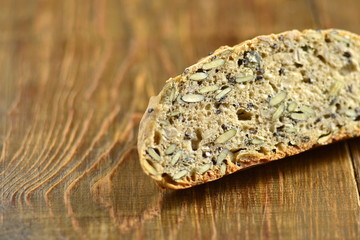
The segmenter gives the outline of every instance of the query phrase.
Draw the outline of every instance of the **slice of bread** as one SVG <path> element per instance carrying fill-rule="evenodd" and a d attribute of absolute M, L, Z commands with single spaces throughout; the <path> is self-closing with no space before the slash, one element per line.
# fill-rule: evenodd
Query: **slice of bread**
<path fill-rule="evenodd" d="M 232 47 L 222 47 L 185 70 L 182 74 L 174 78 L 170 78 L 158 96 L 152 98 L 140 124 L 138 140 L 138 148 L 142 169 L 162 186 L 177 189 L 185 188 L 211 181 L 245 168 L 299 153 L 314 147 L 331 143 L 335 141 L 360 135 L 360 39 L 358 35 L 344 31 L 331 29 L 322 31 L 306 30 L 302 32 L 295 30 L 275 35 L 261 36 Z"/>

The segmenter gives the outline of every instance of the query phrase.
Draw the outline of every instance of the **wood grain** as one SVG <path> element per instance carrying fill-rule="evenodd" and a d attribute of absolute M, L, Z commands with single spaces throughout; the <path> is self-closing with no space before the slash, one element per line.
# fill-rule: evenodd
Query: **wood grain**
<path fill-rule="evenodd" d="M 355 0 L 298 0 L 251 1 L 181 0 L 168 1 L 122 0 L 62 1 L 50 0 L 0 0 L 0 135 L 0 239 L 358 239 L 360 232 L 360 140 L 354 139 L 320 148 L 298 155 L 234 174 L 218 181 L 182 191 L 160 190 L 142 171 L 138 162 L 136 142 L 138 124 L 150 96 L 157 94 L 168 77 L 177 75 L 199 58 L 222 45 L 232 45 L 257 35 L 293 29 L 337 27 L 359 33 L 360 2 Z"/>

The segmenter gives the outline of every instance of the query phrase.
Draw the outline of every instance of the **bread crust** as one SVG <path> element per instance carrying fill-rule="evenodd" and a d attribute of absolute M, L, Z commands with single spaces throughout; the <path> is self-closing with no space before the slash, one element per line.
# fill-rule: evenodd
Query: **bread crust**
<path fill-rule="evenodd" d="M 150 139 L 153 135 L 155 128 L 156 119 L 158 119 L 161 108 L 160 103 L 162 98 L 166 92 L 166 87 L 156 96 L 150 98 L 149 104 L 147 110 L 151 109 L 155 110 L 151 114 L 145 113 L 142 118 L 139 126 L 138 143 L 138 148 L 140 163 L 145 173 L 153 178 L 157 182 L 159 186 L 174 189 L 182 189 L 187 188 L 204 183 L 216 180 L 224 176 L 217 171 L 211 170 L 204 174 L 191 179 L 184 179 L 176 181 L 165 175 L 152 175 L 144 165 L 146 160 L 144 154 L 143 154 L 149 144 Z M 356 136 L 360 136 L 360 129 L 354 129 L 353 135 L 347 134 L 341 131 L 334 135 L 324 144 L 318 144 L 317 142 L 311 141 L 303 144 L 297 147 L 287 147 L 281 152 L 273 153 L 267 159 L 255 158 L 247 163 L 240 166 L 234 165 L 229 165 L 227 169 L 226 175 L 233 173 L 237 171 L 283 158 L 287 156 L 291 156 L 322 145 L 326 145 L 331 143 Z M 276 40 L 280 36 L 296 38 L 301 36 L 311 31 L 311 32 L 315 31 L 309 29 L 301 32 L 297 30 L 288 31 L 277 34 L 265 35 L 259 36 L 253 39 L 245 41 L 233 47 L 223 46 L 216 50 L 213 55 L 217 56 L 226 51 L 229 50 L 243 51 L 248 44 L 255 45 L 266 39 Z M 334 29 L 330 29 L 326 30 L 322 30 L 321 33 L 326 34 L 332 31 L 337 31 L 340 35 L 349 37 L 358 41 L 360 41 L 360 37 L 352 33 L 346 31 Z M 198 68 L 210 59 L 210 55 L 201 59 L 195 64 L 189 67 L 188 70 L 191 71 Z M 181 75 L 167 80 L 167 83 L 176 82 L 181 80 Z"/>

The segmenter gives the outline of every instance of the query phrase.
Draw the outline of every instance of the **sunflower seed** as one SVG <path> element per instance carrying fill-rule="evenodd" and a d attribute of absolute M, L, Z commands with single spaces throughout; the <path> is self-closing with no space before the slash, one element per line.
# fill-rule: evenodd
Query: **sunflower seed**
<path fill-rule="evenodd" d="M 173 166 L 178 162 L 182 154 L 182 152 L 180 149 L 179 152 L 178 150 L 172 158 L 170 164 Z"/>
<path fill-rule="evenodd" d="M 161 125 L 166 126 L 170 125 L 170 122 L 166 120 L 158 120 L 158 121 Z"/>
<path fill-rule="evenodd" d="M 177 97 L 176 94 L 176 89 L 173 87 L 171 90 L 169 98 L 172 103 L 176 98 Z"/>
<path fill-rule="evenodd" d="M 228 87 L 229 88 L 226 88 L 217 94 L 215 97 L 216 100 L 219 100 L 229 93 L 231 90 L 232 92 L 232 88 Z"/>
<path fill-rule="evenodd" d="M 294 53 L 295 62 L 299 64 L 301 64 L 301 54 L 299 49 L 296 49 Z"/>
<path fill-rule="evenodd" d="M 185 95 L 181 98 L 184 102 L 193 103 L 203 101 L 205 98 L 205 96 L 196 94 L 188 94 L 186 95 Z"/>
<path fill-rule="evenodd" d="M 175 150 L 177 145 L 176 144 L 172 144 L 165 150 L 165 154 L 168 155 L 172 154 Z"/>
<path fill-rule="evenodd" d="M 322 135 L 319 137 L 317 142 L 320 144 L 323 144 L 328 141 L 331 137 L 331 133 L 329 133 L 325 135 Z"/>
<path fill-rule="evenodd" d="M 293 127 L 289 128 L 285 128 L 285 132 L 288 133 L 293 133 L 297 132 L 297 129 Z"/>
<path fill-rule="evenodd" d="M 202 72 L 198 72 L 193 74 L 189 77 L 190 80 L 199 81 L 204 79 L 208 77 L 208 75 L 206 73 Z"/>
<path fill-rule="evenodd" d="M 272 98 L 269 103 L 272 106 L 274 106 L 280 103 L 286 98 L 287 94 L 288 93 L 284 91 L 280 91 L 277 95 Z"/>
<path fill-rule="evenodd" d="M 236 77 L 236 82 L 238 83 L 242 83 L 254 80 L 256 78 L 252 75 L 243 75 L 245 76 L 241 76 L 237 78 Z"/>
<path fill-rule="evenodd" d="M 159 174 L 153 166 L 151 166 L 149 162 L 145 160 L 142 165 L 151 175 L 157 175 Z"/>
<path fill-rule="evenodd" d="M 317 32 L 309 32 L 306 34 L 310 37 L 309 38 L 317 39 L 315 40 L 320 40 L 322 38 L 322 34 Z"/>
<path fill-rule="evenodd" d="M 251 144 L 255 145 L 259 145 L 264 143 L 264 140 L 259 138 L 255 138 L 250 141 L 251 143 Z"/>
<path fill-rule="evenodd" d="M 315 111 L 311 108 L 306 106 L 300 106 L 299 110 L 304 113 L 305 113 L 310 116 L 314 116 L 315 115 Z"/>
<path fill-rule="evenodd" d="M 284 129 L 285 132 L 289 133 L 293 133 L 297 131 L 295 127 L 293 125 L 289 124 L 285 124 Z"/>
<path fill-rule="evenodd" d="M 212 164 L 210 163 L 208 163 L 200 167 L 197 171 L 198 173 L 202 175 L 203 174 L 206 172 L 211 168 Z"/>
<path fill-rule="evenodd" d="M 220 88 L 216 85 L 209 85 L 211 86 L 206 86 L 201 88 L 200 90 L 199 88 L 199 93 L 205 93 L 215 91 L 219 89 Z"/>
<path fill-rule="evenodd" d="M 345 115 L 349 117 L 353 118 L 357 117 L 357 115 L 356 111 L 352 109 L 349 109 L 345 111 Z"/>
<path fill-rule="evenodd" d="M 175 112 L 171 112 L 170 111 L 169 116 L 172 117 L 179 115 L 181 113 L 178 111 L 173 111 Z"/>
<path fill-rule="evenodd" d="M 333 37 L 332 38 L 340 42 L 345 42 L 343 43 L 349 44 L 350 42 L 350 40 L 340 35 L 339 34 L 337 31 L 334 31 L 329 34 Z"/>
<path fill-rule="evenodd" d="M 220 135 L 215 141 L 215 144 L 220 144 L 224 143 L 229 140 L 236 135 L 236 129 L 233 129 L 229 130 Z"/>
<path fill-rule="evenodd" d="M 180 171 L 173 175 L 173 179 L 176 180 L 177 180 L 185 176 L 189 173 L 187 170 L 184 169 Z"/>
<path fill-rule="evenodd" d="M 148 154 L 154 159 L 158 161 L 161 161 L 161 158 L 157 152 L 152 148 L 148 148 Z"/>
<path fill-rule="evenodd" d="M 298 106 L 296 102 L 290 102 L 288 105 L 287 109 L 289 112 L 293 112 L 296 111 Z"/>
<path fill-rule="evenodd" d="M 220 56 L 228 55 L 233 49 L 229 50 L 225 50 L 222 54 L 221 52 Z"/>
<path fill-rule="evenodd" d="M 210 62 L 204 64 L 202 68 L 205 70 L 207 70 L 221 66 L 225 63 L 225 60 L 221 59 L 217 59 L 215 60 L 214 60 Z"/>
<path fill-rule="evenodd" d="M 282 105 L 279 105 L 275 112 L 274 112 L 272 116 L 272 120 L 276 120 L 277 119 L 281 116 L 285 109 L 285 104 L 280 104 Z"/>
<path fill-rule="evenodd" d="M 225 175 L 226 174 L 226 170 L 227 166 L 224 162 L 222 165 L 221 163 L 220 171 L 221 175 Z"/>
<path fill-rule="evenodd" d="M 290 117 L 295 120 L 307 120 L 309 117 L 307 114 L 303 113 L 291 113 Z"/>
<path fill-rule="evenodd" d="M 329 90 L 329 94 L 330 96 L 334 96 L 338 94 L 338 93 L 343 86 L 345 84 L 342 81 L 336 80 L 332 85 L 330 89 Z"/>
<path fill-rule="evenodd" d="M 223 149 L 218 156 L 216 160 L 216 164 L 218 165 L 222 163 L 223 161 L 227 156 L 230 152 L 228 149 Z"/>
<path fill-rule="evenodd" d="M 184 101 L 183 101 L 181 96 L 180 95 L 179 93 L 176 98 L 176 101 L 179 103 L 184 103 Z"/>

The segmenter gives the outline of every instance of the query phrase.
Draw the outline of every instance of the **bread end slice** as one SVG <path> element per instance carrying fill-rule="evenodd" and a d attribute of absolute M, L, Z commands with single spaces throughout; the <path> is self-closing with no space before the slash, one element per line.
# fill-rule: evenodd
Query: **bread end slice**
<path fill-rule="evenodd" d="M 224 46 L 185 70 L 181 75 L 169 79 L 159 95 L 151 98 L 147 109 L 140 123 L 138 142 L 138 148 L 141 165 L 145 173 L 155 179 L 160 186 L 176 189 L 186 188 L 218 179 L 239 170 L 296 154 L 317 146 L 329 144 L 335 141 L 360 135 L 360 39 L 357 35 L 341 30 L 330 29 L 321 31 L 307 30 L 300 32 L 296 30 L 254 38 L 233 47 Z"/>

